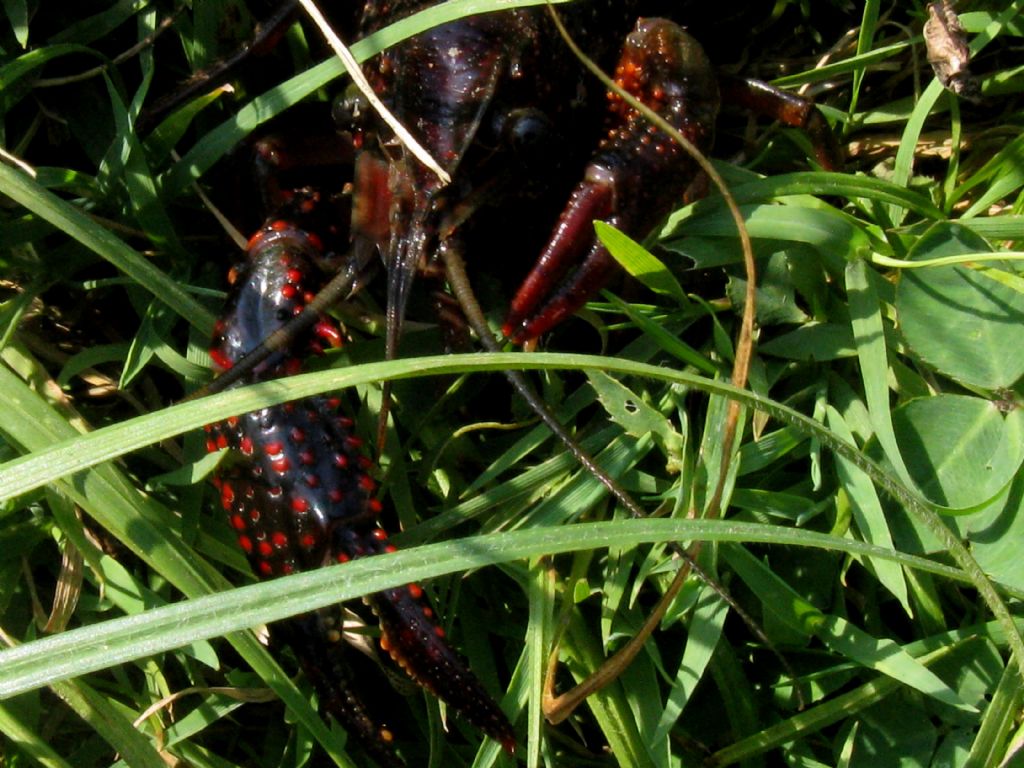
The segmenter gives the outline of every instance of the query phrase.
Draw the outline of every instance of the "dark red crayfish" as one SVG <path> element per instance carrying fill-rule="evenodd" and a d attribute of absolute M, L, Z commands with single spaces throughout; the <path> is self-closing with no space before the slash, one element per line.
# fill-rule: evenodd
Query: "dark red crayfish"
<path fill-rule="evenodd" d="M 377 521 L 382 505 L 374 497 L 375 483 L 368 472 L 372 465 L 335 398 L 314 397 L 256 411 L 208 427 L 208 451 L 232 449 L 216 480 L 223 506 L 254 571 L 264 579 L 394 550 Z M 249 242 L 246 261 L 232 272 L 232 292 L 225 311 L 217 325 L 211 357 L 225 371 L 298 313 L 324 282 L 320 241 L 298 225 L 303 208 L 314 204 L 314 199 L 303 197 L 263 227 Z M 446 701 L 510 751 L 516 742 L 509 722 L 456 652 L 449 646 L 416 584 L 371 595 L 367 600 L 382 624 L 381 645 L 413 679 Z M 402 765 L 390 746 L 393 735 L 368 714 L 359 696 L 349 688 L 338 611 L 326 609 L 276 624 L 273 634 L 290 645 L 317 689 L 323 707 L 353 733 L 378 762 L 388 766 Z M 325 316 L 289 351 L 277 351 L 248 374 L 249 382 L 297 373 L 303 355 L 321 350 L 322 344 L 339 345 L 341 339 L 337 326 Z"/>
<path fill-rule="evenodd" d="M 542 255 L 513 301 L 504 333 L 516 342 L 534 338 L 580 307 L 609 278 L 614 262 L 593 234 L 592 221 L 604 220 L 642 238 L 675 205 L 704 186 L 696 165 L 678 146 L 619 97 L 608 95 L 572 60 L 545 10 L 534 8 L 488 13 L 437 27 L 390 49 L 366 67 L 375 90 L 453 178 L 448 186 L 423 167 L 373 118 L 354 119 L 350 127 L 359 151 L 354 182 L 353 251 L 358 262 L 379 250 L 388 268 L 389 351 L 393 352 L 414 275 L 436 274 L 445 251 L 466 251 L 478 269 L 531 252 Z M 265 578 L 387 551 L 369 465 L 345 417 L 330 398 L 312 398 L 246 415 L 209 427 L 210 450 L 231 448 L 233 456 L 217 478 L 223 505 L 256 573 Z M 706 152 L 710 147 L 719 104 L 719 82 L 699 45 L 676 24 L 662 19 L 635 20 L 639 2 L 594 2 L 565 5 L 564 20 L 604 67 L 621 47 L 616 80 Z M 303 308 L 324 281 L 317 238 L 306 231 L 301 218 L 312 197 L 300 194 L 286 212 L 269 221 L 250 243 L 247 260 L 234 277 L 232 297 L 217 330 L 212 356 L 220 368 L 228 369 Z M 442 636 L 416 586 L 370 596 L 383 628 L 383 644 L 409 674 L 510 750 L 515 740 L 508 721 Z M 388 745 L 390 733 L 374 724 L 355 693 L 346 687 L 333 613 L 324 611 L 288 621 L 276 631 L 293 645 L 326 706 L 385 765 L 401 764 Z M 302 356 L 341 339 L 336 326 L 325 316 L 289 349 L 276 351 L 247 374 L 248 381 L 287 375 L 300 367 Z M 822 120 L 804 101 L 778 107 L 770 93 L 729 85 L 744 100 L 799 125 Z M 428 0 L 394 0 L 366 4 L 361 27 L 366 34 L 431 4 Z M 561 216 L 503 239 L 501 221 L 535 219 L 522 211 L 557 210 L 568 200 Z"/>

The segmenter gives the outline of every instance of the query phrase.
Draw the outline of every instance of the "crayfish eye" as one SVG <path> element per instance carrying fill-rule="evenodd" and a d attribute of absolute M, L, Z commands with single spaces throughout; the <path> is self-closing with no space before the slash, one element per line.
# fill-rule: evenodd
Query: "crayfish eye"
<path fill-rule="evenodd" d="M 332 106 L 332 118 L 338 129 L 344 131 L 356 129 L 360 127 L 368 107 L 366 99 L 355 86 L 350 86 L 343 94 L 336 98 Z"/>
<path fill-rule="evenodd" d="M 505 137 L 514 152 L 534 154 L 547 144 L 552 135 L 553 127 L 547 115 L 537 109 L 522 109 L 511 113 L 505 126 Z"/>

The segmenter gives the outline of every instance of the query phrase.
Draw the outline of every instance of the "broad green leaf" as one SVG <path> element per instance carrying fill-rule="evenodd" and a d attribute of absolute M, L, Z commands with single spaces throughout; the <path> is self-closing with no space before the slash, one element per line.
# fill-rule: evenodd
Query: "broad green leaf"
<path fill-rule="evenodd" d="M 956 510 L 970 510 L 990 500 L 1008 484 L 1024 460 L 1024 417 L 1018 409 L 1005 414 L 996 403 L 970 396 L 944 394 L 931 397 L 914 399 L 893 411 L 893 425 L 908 469 L 925 495 L 936 504 Z"/>
<path fill-rule="evenodd" d="M 1019 344 L 1020 330 L 1024 325 L 1024 294 L 987 273 L 964 265 L 903 271 L 897 287 L 896 307 L 902 332 L 915 353 L 941 373 L 969 385 L 990 389 L 1009 388 L 1024 374 L 1024 345 Z M 962 226 L 952 224 L 936 226 L 923 237 L 908 256 L 915 260 L 977 252 L 992 252 L 986 242 Z"/>

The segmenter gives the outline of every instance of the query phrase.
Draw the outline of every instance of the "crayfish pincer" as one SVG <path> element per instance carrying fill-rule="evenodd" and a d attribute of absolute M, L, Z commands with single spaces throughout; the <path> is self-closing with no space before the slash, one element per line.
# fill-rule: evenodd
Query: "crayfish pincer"
<path fill-rule="evenodd" d="M 701 182 L 701 170 L 692 156 L 617 93 L 609 93 L 609 126 L 542 253 L 513 300 L 503 331 L 512 341 L 521 342 L 537 337 L 576 311 L 603 286 L 615 268 L 615 262 L 593 233 L 592 221 L 603 220 L 628 233 L 643 237 L 683 199 L 688 188 Z M 627 39 L 614 77 L 619 86 L 681 133 L 701 154 L 710 150 L 719 106 L 717 78 L 701 45 L 680 27 L 667 19 L 641 19 Z M 559 284 L 576 261 L 582 262 L 579 268 Z"/>

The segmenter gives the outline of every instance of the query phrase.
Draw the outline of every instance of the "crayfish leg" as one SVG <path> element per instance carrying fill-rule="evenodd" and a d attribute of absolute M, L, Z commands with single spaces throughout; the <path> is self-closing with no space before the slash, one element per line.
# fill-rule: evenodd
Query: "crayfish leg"
<path fill-rule="evenodd" d="M 376 762 L 385 768 L 404 768 L 405 762 L 395 753 L 393 745 L 394 736 L 388 728 L 379 724 L 368 711 L 361 697 L 356 694 L 351 679 L 351 667 L 345 659 L 348 649 L 341 646 L 344 642 L 341 636 L 340 620 L 336 621 L 325 610 L 308 614 L 274 625 L 273 634 L 290 646 L 298 659 L 307 678 L 314 684 L 322 709 L 330 713 Z"/>
<path fill-rule="evenodd" d="M 719 84 L 723 102 L 741 107 L 756 115 L 762 115 L 803 131 L 811 142 L 817 163 L 825 170 L 835 170 L 841 167 L 843 160 L 842 152 L 834 133 L 821 113 L 812 101 L 796 94 L 785 91 L 755 79 L 720 75 Z"/>
<path fill-rule="evenodd" d="M 422 598 L 422 590 L 418 585 L 413 584 L 369 596 L 368 601 L 379 619 L 382 630 L 381 646 L 411 678 L 462 714 L 470 723 L 501 744 L 509 754 L 515 751 L 516 739 L 508 719 L 484 688 L 478 678 L 471 672 L 465 659 L 447 643 L 443 629 L 434 620 L 432 611 Z"/>

